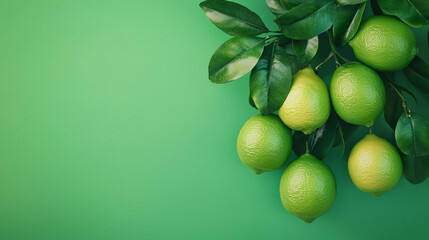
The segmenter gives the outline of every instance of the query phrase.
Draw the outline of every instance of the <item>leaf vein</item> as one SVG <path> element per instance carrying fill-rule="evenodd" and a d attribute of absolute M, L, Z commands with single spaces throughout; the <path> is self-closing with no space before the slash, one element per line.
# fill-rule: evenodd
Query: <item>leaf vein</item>
<path fill-rule="evenodd" d="M 213 74 L 213 78 L 215 76 L 226 67 L 230 64 L 234 62 L 239 58 L 251 50 L 256 46 L 260 44 L 265 40 L 263 38 L 262 40 L 253 45 L 238 55 L 232 59 L 221 68 L 220 69 L 216 71 L 217 72 Z"/>

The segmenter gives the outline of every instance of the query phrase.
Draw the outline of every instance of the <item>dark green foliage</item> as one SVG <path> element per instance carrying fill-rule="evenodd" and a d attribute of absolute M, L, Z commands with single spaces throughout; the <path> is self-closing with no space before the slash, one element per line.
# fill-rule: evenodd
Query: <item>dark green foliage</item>
<path fill-rule="evenodd" d="M 301 69 L 308 67 L 319 52 L 320 46 L 330 46 L 328 57 L 319 64 L 316 70 L 332 59 L 337 66 L 350 61 L 341 56 L 339 49 L 350 41 L 358 31 L 364 12 L 370 3 L 374 15 L 394 15 L 413 28 L 429 24 L 429 0 L 369 0 L 327 0 L 265 0 L 267 6 L 275 17 L 274 21 L 279 27 L 278 31 L 269 30 L 261 19 L 256 13 L 241 5 L 230 1 L 220 0 L 207 0 L 199 4 L 208 17 L 219 29 L 234 37 L 223 44 L 214 52 L 209 64 L 209 79 L 214 83 L 225 83 L 230 82 L 250 73 L 249 90 L 249 104 L 264 114 L 274 113 L 281 107 L 287 97 L 293 81 L 292 75 Z M 413 92 L 393 80 L 393 74 L 379 73 L 386 82 L 386 103 L 384 111 L 384 119 L 394 131 L 396 143 L 400 150 L 404 168 L 404 174 L 408 181 L 415 184 L 423 182 L 429 175 L 429 121 L 418 114 L 411 111 L 403 94 L 406 93 L 417 102 L 417 97 Z M 343 154 L 346 142 L 359 126 L 350 124 L 342 120 L 332 108 L 330 117 L 325 124 L 308 136 L 296 130 L 293 135 L 293 151 L 299 156 L 307 152 L 322 160 L 332 148 L 341 145 Z M 408 80 L 423 93 L 429 94 L 429 65 L 416 55 L 414 60 L 403 70 Z M 320 35 L 327 32 L 329 43 L 324 43 Z"/>

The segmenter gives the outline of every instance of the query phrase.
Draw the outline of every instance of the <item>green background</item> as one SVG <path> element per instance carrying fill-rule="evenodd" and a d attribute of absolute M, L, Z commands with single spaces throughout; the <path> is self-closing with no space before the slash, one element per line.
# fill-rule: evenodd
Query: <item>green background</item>
<path fill-rule="evenodd" d="M 211 55 L 221 43 L 229 38 L 207 19 L 195 0 L 168 1 L 126 0 L 106 1 L 78 0 L 0 0 L 0 239 L 293 239 L 391 239 L 424 237 L 428 235 L 427 218 L 429 214 L 429 181 L 419 185 L 412 185 L 403 178 L 395 189 L 377 199 L 360 191 L 352 184 L 346 169 L 347 158 L 342 157 L 338 148 L 332 150 L 325 160 L 335 174 L 337 181 L 337 199 L 330 211 L 312 224 L 307 224 L 286 212 L 281 203 L 278 191 L 282 170 L 256 175 L 241 163 L 236 153 L 236 138 L 243 123 L 257 112 L 248 105 L 248 76 L 226 85 L 213 85 L 208 79 L 207 65 Z M 275 29 L 273 18 L 262 0 L 240 2 L 259 14 L 271 29 Z M 426 42 L 427 27 L 416 30 L 421 57 L 428 61 L 429 52 Z M 379 135 L 392 139 L 393 133 L 380 118 L 374 130 Z M 420 97 L 418 107 L 410 100 L 414 109 L 429 118 L 428 101 Z M 367 129 L 361 127 L 348 144 L 347 150 L 367 133 Z M 320 75 L 328 82 L 332 72 L 327 67 Z M 351 56 L 349 49 L 345 48 L 346 55 Z"/>

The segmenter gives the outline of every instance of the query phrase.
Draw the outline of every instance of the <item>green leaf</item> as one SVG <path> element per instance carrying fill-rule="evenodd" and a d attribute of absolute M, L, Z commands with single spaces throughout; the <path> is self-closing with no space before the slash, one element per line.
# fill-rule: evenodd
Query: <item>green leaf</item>
<path fill-rule="evenodd" d="M 309 0 L 291 9 L 287 12 L 276 19 L 275 22 L 280 25 L 284 25 L 291 24 L 306 17 L 310 15 L 319 9 L 323 6 L 319 1 L 315 0 Z"/>
<path fill-rule="evenodd" d="M 251 96 L 249 94 L 249 103 L 251 106 L 252 107 L 256 109 L 257 109 L 257 108 Z"/>
<path fill-rule="evenodd" d="M 264 38 L 248 37 L 235 37 L 222 44 L 215 52 L 212 57 L 209 64 L 209 77 L 212 82 L 217 83 L 226 83 L 241 77 L 251 71 L 258 61 L 262 54 L 264 48 L 265 42 Z"/>
<path fill-rule="evenodd" d="M 372 11 L 374 15 L 383 15 L 383 13 L 379 6 L 377 2 L 377 0 L 370 0 Z"/>
<path fill-rule="evenodd" d="M 405 92 L 411 96 L 417 104 L 417 101 L 418 103 L 417 98 L 412 91 L 400 85 L 396 84 L 395 85 L 396 87 L 400 89 L 400 90 Z"/>
<path fill-rule="evenodd" d="M 289 45 L 292 41 L 292 40 L 284 36 L 281 36 L 279 39 L 279 45 L 284 48 Z"/>
<path fill-rule="evenodd" d="M 209 19 L 220 29 L 226 33 L 233 36 L 255 36 L 269 31 L 258 15 L 247 8 L 239 4 L 233 2 L 220 0 L 206 0 L 208 1 L 201 2 L 200 6 L 203 10 Z"/>
<path fill-rule="evenodd" d="M 415 87 L 424 92 L 429 94 L 429 64 L 423 61 L 420 57 L 416 56 L 406 69 L 404 69 L 404 72 L 408 79 Z"/>
<path fill-rule="evenodd" d="M 429 20 L 429 4 L 428 0 L 409 0 L 409 2 L 410 2 L 414 5 L 417 10 L 418 8 L 419 13 L 428 20 Z"/>
<path fill-rule="evenodd" d="M 343 145 L 342 148 L 343 148 L 342 153 L 344 153 L 344 151 L 345 145 L 344 147 L 345 142 L 349 139 L 359 126 L 358 125 L 354 125 L 346 122 L 339 117 L 337 115 L 338 126 L 338 130 L 333 146 L 334 147 L 341 145 Z"/>
<path fill-rule="evenodd" d="M 333 144 L 336 137 L 338 125 L 337 116 L 333 110 L 331 113 L 326 123 L 321 127 L 314 131 L 311 135 L 306 135 L 299 131 L 295 131 L 293 135 L 293 150 L 298 157 L 306 152 L 306 144 L 308 140 L 309 147 L 309 152 L 315 156 L 319 159 L 323 159 L 327 155 Z"/>
<path fill-rule="evenodd" d="M 327 121 L 323 126 L 319 128 L 313 133 L 313 137 L 310 146 L 310 152 L 319 159 L 323 159 L 328 153 L 330 149 L 331 149 L 336 137 L 338 125 L 337 117 L 334 111 L 332 111 Z"/>
<path fill-rule="evenodd" d="M 409 25 L 413 27 L 420 27 L 429 24 L 429 20 L 421 13 L 427 11 L 427 4 L 428 6 L 427 0 L 417 0 L 413 1 L 409 0 L 394 0 L 396 1 L 388 0 L 377 0 L 380 7 L 385 13 L 396 16 Z M 418 5 L 415 5 L 414 2 L 418 2 L 425 7 L 421 9 L 417 8 L 422 6 Z"/>
<path fill-rule="evenodd" d="M 333 52 L 345 62 L 349 62 L 351 61 L 347 59 L 340 54 L 334 42 L 333 36 L 332 35 L 332 31 L 328 31 L 327 33 L 329 41 L 330 46 Z"/>
<path fill-rule="evenodd" d="M 421 183 L 425 180 L 426 180 L 429 175 L 429 167 L 428 169 L 429 161 L 429 156 L 416 157 L 415 155 L 409 156 L 401 154 L 403 166 L 403 173 L 406 179 L 410 182 L 414 184 L 418 184 Z"/>
<path fill-rule="evenodd" d="M 287 54 L 290 55 L 296 56 L 296 53 L 294 47 L 293 49 L 293 44 L 288 44 L 284 47 Z"/>
<path fill-rule="evenodd" d="M 378 73 L 382 79 L 392 87 L 392 84 L 402 95 L 402 91 L 407 93 L 413 98 L 416 103 L 418 102 L 416 97 L 412 91 L 407 88 L 403 86 L 398 84 L 393 80 L 395 77 L 395 75 L 391 72 L 386 72 L 382 73 L 380 72 Z"/>
<path fill-rule="evenodd" d="M 319 41 L 318 36 L 316 36 L 308 40 L 293 40 L 293 47 L 295 51 L 296 55 L 301 63 L 308 63 L 313 59 L 316 54 L 318 49 Z"/>
<path fill-rule="evenodd" d="M 326 123 L 321 127 L 317 129 L 310 135 L 306 135 L 299 131 L 295 131 L 293 135 L 293 150 L 298 157 L 306 152 L 306 144 L 308 140 L 309 153 L 315 156 L 319 159 L 323 159 L 327 155 L 329 151 L 333 146 L 334 142 L 336 139 L 338 127 L 338 122 L 337 117 L 338 117 L 334 111 L 332 111 Z"/>
<path fill-rule="evenodd" d="M 384 116 L 385 120 L 394 131 L 395 129 L 399 119 L 404 112 L 402 105 L 402 102 L 395 90 L 388 82 L 386 85 L 386 102 L 384 110 Z"/>
<path fill-rule="evenodd" d="M 333 32 L 332 30 L 335 45 L 339 46 L 343 46 L 353 38 L 357 32 L 359 28 L 366 4 L 366 2 L 359 5 L 347 6 L 343 6 L 339 9 L 337 18 L 333 26 Z"/>
<path fill-rule="evenodd" d="M 308 135 L 306 135 L 300 131 L 296 131 L 293 133 L 292 140 L 293 144 L 292 148 L 294 152 L 297 156 L 301 156 L 302 154 L 306 153 L 306 143 L 310 136 Z"/>
<path fill-rule="evenodd" d="M 429 121 L 419 115 L 415 113 L 411 112 L 408 117 L 404 112 L 399 120 L 396 127 L 395 133 L 395 137 L 397 144 L 399 148 L 404 154 L 409 155 L 415 155 L 418 157 L 422 156 L 429 155 Z"/>
<path fill-rule="evenodd" d="M 279 0 L 288 10 L 293 8 L 297 6 L 306 1 L 308 0 Z"/>
<path fill-rule="evenodd" d="M 292 80 L 292 70 L 285 51 L 277 42 L 266 47 L 265 48 L 263 53 L 257 64 L 252 71 L 250 78 L 250 94 L 256 106 L 262 114 L 272 113 L 280 108 L 284 102 L 290 89 Z"/>
<path fill-rule="evenodd" d="M 365 0 L 337 0 L 337 2 L 341 5 L 356 5 L 367 1 Z"/>
<path fill-rule="evenodd" d="M 288 57 L 292 70 L 292 75 L 294 75 L 300 70 L 308 66 L 302 64 L 295 55 L 289 55 L 288 53 Z"/>
<path fill-rule="evenodd" d="M 333 24 L 336 18 L 337 12 L 334 5 L 334 2 L 319 1 L 313 0 L 309 0 L 291 9 L 287 12 L 275 20 L 275 21 L 281 28 L 283 34 L 287 37 L 298 40 L 305 40 L 310 39 L 328 30 Z"/>
<path fill-rule="evenodd" d="M 283 4 L 281 0 L 265 0 L 266 4 L 272 13 L 277 16 L 280 16 L 287 12 L 288 10 L 284 4 Z"/>

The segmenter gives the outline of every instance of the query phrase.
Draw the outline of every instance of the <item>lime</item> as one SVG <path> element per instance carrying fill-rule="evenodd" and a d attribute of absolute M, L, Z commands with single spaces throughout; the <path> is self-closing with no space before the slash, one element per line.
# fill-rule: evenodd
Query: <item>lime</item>
<path fill-rule="evenodd" d="M 287 160 L 291 152 L 292 144 L 292 138 L 290 130 L 285 126 L 278 116 L 272 114 L 268 115 L 260 115 L 258 114 L 249 119 L 240 130 L 237 141 L 237 152 L 242 162 L 248 167 L 252 169 L 255 173 L 259 174 L 266 171 L 272 171 L 281 167 Z"/>
<path fill-rule="evenodd" d="M 325 84 L 315 73 L 312 68 L 308 67 L 297 72 L 294 77 L 290 91 L 285 101 L 279 111 L 279 115 L 282 121 L 290 128 L 294 130 L 301 131 L 308 136 L 310 134 L 316 129 L 322 126 L 327 120 L 330 114 L 330 105 L 329 92 Z"/>
<path fill-rule="evenodd" d="M 289 213 L 300 218 L 306 222 L 310 223 L 327 212 L 333 204 L 336 196 L 336 184 L 334 175 L 327 165 L 310 154 L 304 154 L 289 165 L 283 173 L 280 184 L 280 192 L 281 200 L 284 206 Z"/>
<path fill-rule="evenodd" d="M 382 81 L 376 72 L 364 65 L 359 63 L 347 63 L 338 68 L 334 73 L 330 86 L 330 90 L 333 107 L 339 116 L 346 122 L 357 125 L 364 125 L 368 127 L 372 126 L 376 120 L 383 111 L 386 99 L 385 89 Z"/>
<path fill-rule="evenodd" d="M 395 17 L 382 15 L 371 17 L 364 21 L 356 35 L 349 43 L 358 59 L 362 62 L 375 69 L 381 71 L 395 71 L 404 68 L 410 63 L 417 53 L 417 49 L 416 40 L 412 31 L 408 26 Z"/>
<path fill-rule="evenodd" d="M 402 164 L 400 156 L 394 146 L 387 141 L 373 134 L 369 134 L 355 145 L 350 154 L 348 162 L 348 168 L 351 179 L 358 189 L 378 197 L 385 192 L 394 188 L 401 178 L 402 172 Z"/>

